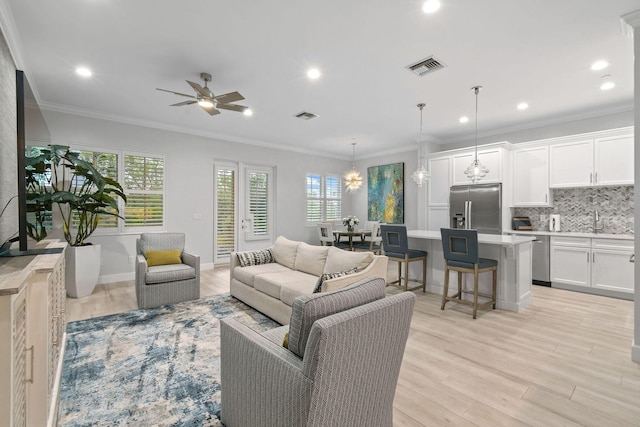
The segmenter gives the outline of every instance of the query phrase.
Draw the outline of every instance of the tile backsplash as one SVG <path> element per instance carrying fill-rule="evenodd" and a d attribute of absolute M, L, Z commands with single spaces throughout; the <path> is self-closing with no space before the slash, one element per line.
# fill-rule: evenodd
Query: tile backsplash
<path fill-rule="evenodd" d="M 634 186 L 621 186 L 619 187 L 575 188 L 567 189 L 553 189 L 553 206 L 541 208 L 514 208 L 514 216 L 529 216 L 534 230 L 548 230 L 548 220 L 550 214 L 560 214 L 561 232 L 593 232 L 595 211 L 598 210 L 601 219 L 599 225 L 603 227 L 603 233 L 618 234 L 634 234 Z M 541 214 L 545 220 L 540 220 Z"/>

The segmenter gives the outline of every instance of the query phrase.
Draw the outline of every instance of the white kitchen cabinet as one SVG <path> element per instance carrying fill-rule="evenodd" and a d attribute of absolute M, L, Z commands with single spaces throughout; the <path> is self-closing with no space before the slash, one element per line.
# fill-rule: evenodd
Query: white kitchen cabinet
<path fill-rule="evenodd" d="M 428 207 L 428 213 L 427 230 L 440 230 L 440 228 L 450 228 L 450 223 L 449 206 L 437 206 L 435 207 Z"/>
<path fill-rule="evenodd" d="M 631 261 L 633 254 L 633 240 L 625 240 L 589 238 L 557 237 L 551 237 L 550 260 L 551 279 L 553 286 L 562 287 L 567 284 L 569 288 L 587 288 L 596 293 L 600 290 L 619 293 L 634 294 L 634 265 Z"/>
<path fill-rule="evenodd" d="M 428 160 L 428 169 L 431 174 L 431 178 L 428 182 L 428 204 L 430 207 L 435 206 L 449 206 L 449 193 L 451 185 L 451 163 L 452 159 L 450 155 L 442 157 L 432 158 Z"/>
<path fill-rule="evenodd" d="M 601 138 L 595 139 L 594 145 L 595 155 L 594 184 L 603 186 L 624 185 L 634 185 L 634 139 L 632 134 L 622 136 L 606 138 Z"/>
<path fill-rule="evenodd" d="M 553 188 L 569 188 L 574 187 L 589 186 L 593 184 L 593 139 L 586 139 L 577 141 L 550 145 L 550 186 Z"/>
<path fill-rule="evenodd" d="M 513 206 L 549 206 L 551 202 L 549 183 L 549 146 L 543 146 L 533 147 L 516 150 L 512 152 L 513 164 Z"/>
<path fill-rule="evenodd" d="M 595 186 L 634 185 L 634 141 L 632 132 L 627 129 L 601 133 L 594 137 L 567 142 L 550 144 L 550 188 L 563 188 Z"/>
<path fill-rule="evenodd" d="M 481 183 L 502 183 L 502 172 L 503 148 L 492 148 L 478 151 L 478 159 L 489 171 L 486 176 L 482 178 Z M 469 178 L 465 175 L 464 171 L 468 168 L 475 159 L 475 150 L 470 151 L 453 155 L 453 181 L 452 185 L 467 185 L 472 183 Z"/>

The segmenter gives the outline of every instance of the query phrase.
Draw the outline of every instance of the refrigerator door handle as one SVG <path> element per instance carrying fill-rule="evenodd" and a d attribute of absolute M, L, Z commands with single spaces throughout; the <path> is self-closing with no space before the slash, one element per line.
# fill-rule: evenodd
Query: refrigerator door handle
<path fill-rule="evenodd" d="M 472 227 L 471 209 L 472 201 L 466 201 L 465 204 L 465 218 L 466 216 L 465 225 L 465 229 L 471 229 Z"/>

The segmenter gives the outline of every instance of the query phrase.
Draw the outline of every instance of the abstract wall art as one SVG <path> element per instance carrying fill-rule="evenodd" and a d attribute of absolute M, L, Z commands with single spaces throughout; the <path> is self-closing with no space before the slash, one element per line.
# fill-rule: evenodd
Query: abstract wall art
<path fill-rule="evenodd" d="M 368 168 L 368 220 L 373 221 L 378 221 L 390 224 L 400 224 L 404 223 L 404 163 L 396 163 L 387 165 L 373 166 Z"/>

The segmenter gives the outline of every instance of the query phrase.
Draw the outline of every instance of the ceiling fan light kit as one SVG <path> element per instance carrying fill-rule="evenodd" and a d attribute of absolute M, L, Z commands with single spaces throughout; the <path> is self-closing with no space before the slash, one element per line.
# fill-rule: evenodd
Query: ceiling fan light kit
<path fill-rule="evenodd" d="M 197 83 L 185 80 L 197 94 L 191 95 L 163 89 L 157 88 L 157 90 L 171 93 L 177 95 L 187 97 L 193 99 L 173 104 L 170 106 L 180 106 L 189 105 L 197 103 L 201 108 L 211 115 L 215 115 L 220 114 L 220 109 L 245 113 L 245 115 L 250 115 L 249 111 L 249 107 L 231 103 L 246 99 L 237 91 L 216 96 L 206 85 L 212 80 L 211 74 L 202 72 L 200 75 L 201 79 L 205 82 L 204 87 Z"/>

